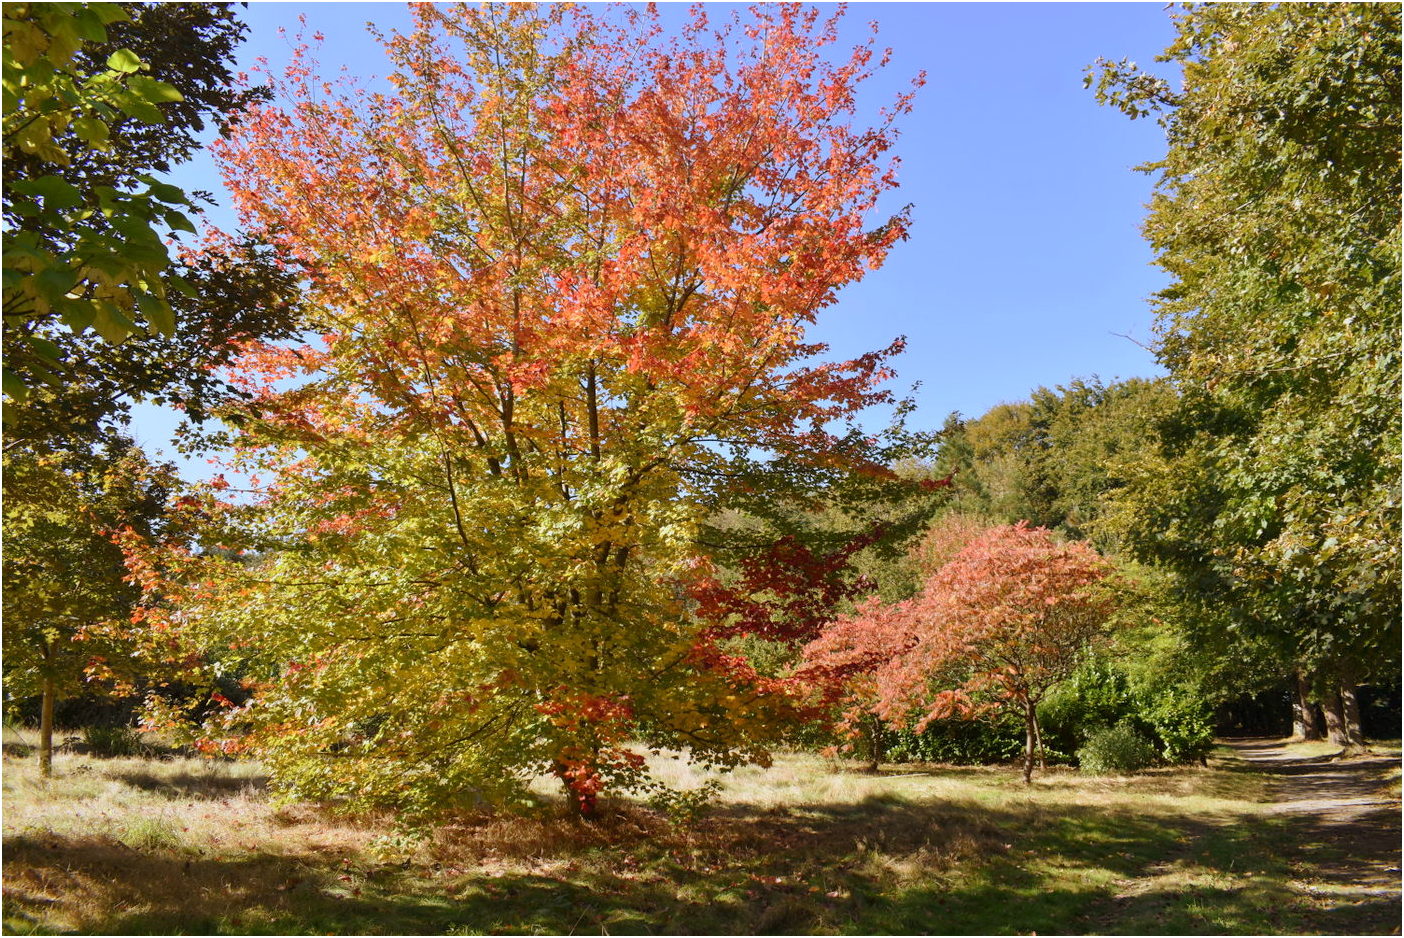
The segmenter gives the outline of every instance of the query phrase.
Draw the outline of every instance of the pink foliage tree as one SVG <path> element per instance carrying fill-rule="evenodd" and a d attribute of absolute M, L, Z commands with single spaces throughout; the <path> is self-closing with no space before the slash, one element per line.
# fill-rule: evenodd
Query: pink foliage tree
<path fill-rule="evenodd" d="M 1058 543 L 1048 530 L 1022 524 L 989 528 L 971 539 L 945 563 L 929 575 L 917 597 L 894 605 L 870 601 L 851 615 L 834 621 L 805 650 L 803 672 L 846 705 L 840 725 L 853 729 L 871 715 L 919 732 L 935 719 L 979 717 L 1002 710 L 1019 714 L 1026 727 L 1024 778 L 1029 783 L 1041 744 L 1036 708 L 1051 689 L 1069 676 L 1084 650 L 1104 634 L 1115 605 L 1114 593 L 1105 587 L 1110 565 L 1086 542 Z"/>

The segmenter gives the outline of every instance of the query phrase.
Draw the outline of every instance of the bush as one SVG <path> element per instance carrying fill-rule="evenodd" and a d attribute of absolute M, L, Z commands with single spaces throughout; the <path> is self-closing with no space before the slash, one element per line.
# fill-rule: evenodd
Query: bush
<path fill-rule="evenodd" d="M 1008 719 L 991 720 L 948 720 L 934 721 L 920 734 L 905 730 L 888 730 L 885 734 L 887 762 L 901 762 L 916 761 L 955 764 L 987 764 L 1005 762 L 1023 752 L 1024 740 L 1022 727 Z M 1050 748 L 1048 757 L 1056 760 L 1057 753 Z"/>
<path fill-rule="evenodd" d="M 647 802 L 649 806 L 667 815 L 671 824 L 676 827 L 685 829 L 704 815 L 711 812 L 716 806 L 721 787 L 720 783 L 714 780 L 709 780 L 702 786 L 689 790 L 675 790 L 660 786 Z"/>
<path fill-rule="evenodd" d="M 1051 747 L 1071 751 L 1080 749 L 1098 733 L 1120 725 L 1126 725 L 1151 743 L 1165 761 L 1175 763 L 1198 761 L 1211 750 L 1214 726 L 1213 707 L 1200 691 L 1176 676 L 1155 671 L 1135 676 L 1128 674 L 1120 663 L 1095 659 L 1087 661 L 1038 708 L 1045 742 Z"/>
<path fill-rule="evenodd" d="M 1114 727 L 1097 731 L 1089 737 L 1086 744 L 1078 750 L 1077 755 L 1081 770 L 1094 774 L 1122 774 L 1134 772 L 1152 765 L 1157 759 L 1156 748 L 1140 733 L 1126 722 Z"/>
<path fill-rule="evenodd" d="M 1160 743 L 1162 756 L 1169 762 L 1180 763 L 1202 760 L 1212 748 L 1214 735 L 1213 711 L 1201 696 L 1174 686 L 1162 690 L 1142 702 L 1140 709 L 1142 718 L 1149 723 Z"/>
<path fill-rule="evenodd" d="M 1110 728 L 1132 716 L 1136 707 L 1127 675 L 1112 662 L 1094 658 L 1085 662 L 1038 707 L 1040 724 L 1046 743 L 1056 741 L 1059 746 L 1071 750 L 1076 749 L 1097 731 Z"/>
<path fill-rule="evenodd" d="M 125 757 L 145 754 L 147 748 L 141 741 L 136 730 L 127 726 L 89 726 L 84 731 L 84 743 L 91 754 L 100 757 Z"/>

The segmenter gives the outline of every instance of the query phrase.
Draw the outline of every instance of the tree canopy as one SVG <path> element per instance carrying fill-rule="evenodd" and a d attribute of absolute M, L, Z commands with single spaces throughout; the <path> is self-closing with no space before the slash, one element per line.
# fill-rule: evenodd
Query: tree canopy
<path fill-rule="evenodd" d="M 1175 16 L 1178 37 L 1162 58 L 1183 69 L 1183 89 L 1122 63 L 1103 63 L 1097 93 L 1134 117 L 1157 112 L 1170 144 L 1164 158 L 1144 167 L 1159 179 L 1144 230 L 1173 283 L 1156 297 L 1158 352 L 1180 394 L 1179 406 L 1160 423 L 1160 446 L 1128 488 L 1122 503 L 1128 536 L 1137 553 L 1177 569 L 1191 592 L 1230 611 L 1230 632 L 1270 642 L 1283 657 L 1347 685 L 1397 669 L 1400 613 L 1400 18 L 1397 4 L 1233 5 L 1194 6 Z"/>
<path fill-rule="evenodd" d="M 954 524 L 936 527 L 937 539 L 963 544 L 927 577 L 918 596 L 892 605 L 873 600 L 830 624 L 805 650 L 803 673 L 826 684 L 836 683 L 849 700 L 848 721 L 868 710 L 891 722 L 921 729 L 936 719 L 977 714 L 1008 707 L 1026 723 L 1025 781 L 1030 779 L 1039 742 L 1036 708 L 1049 691 L 1070 676 L 1093 641 L 1105 633 L 1116 603 L 1112 594 L 1098 585 L 1110 574 L 1110 565 L 1085 543 L 1058 544 L 1047 529 L 1031 528 L 1025 523 L 975 530 L 957 515 Z"/>
<path fill-rule="evenodd" d="M 6 7 L 6 255 L 5 332 L 7 393 L 36 398 L 28 405 L 5 409 L 8 441 L 109 432 L 135 398 L 177 405 L 199 420 L 230 391 L 216 369 L 232 360 L 236 344 L 255 336 L 289 338 L 300 324 L 294 277 L 268 248 L 242 238 L 214 237 L 174 253 L 160 239 L 165 228 L 192 233 L 199 202 L 154 179 L 191 156 L 208 121 L 224 127 L 229 114 L 266 95 L 266 89 L 234 87 L 233 52 L 246 29 L 227 4 L 13 4 Z M 156 302 L 155 328 L 135 328 L 134 299 L 138 313 Z M 156 105 L 140 103 L 142 90 L 160 95 Z M 180 213 L 161 210 L 162 203 L 187 206 Z"/>
<path fill-rule="evenodd" d="M 709 520 L 776 474 L 860 470 L 888 479 L 865 435 L 839 426 L 860 409 L 885 400 L 886 359 L 901 343 L 850 361 L 825 363 L 804 331 L 840 288 L 877 265 L 906 229 L 905 214 L 873 220 L 878 196 L 896 184 L 885 154 L 911 96 L 902 95 L 876 128 L 853 127 L 856 88 L 878 63 L 869 45 L 830 63 L 837 21 L 791 7 L 761 8 L 714 25 L 700 8 L 680 36 L 666 37 L 652 11 L 419 6 L 413 32 L 386 37 L 394 94 L 321 84 L 305 51 L 275 86 L 282 100 L 250 109 L 218 152 L 245 222 L 296 261 L 326 332 L 304 347 L 258 343 L 238 362 L 253 398 L 237 413 L 243 465 L 263 480 L 262 497 L 246 508 L 207 503 L 218 541 L 251 548 L 246 556 L 168 556 L 161 561 L 190 631 L 234 637 L 250 654 L 256 698 L 234 715 L 289 789 L 427 812 L 477 798 L 513 799 L 534 772 L 555 772 L 585 813 L 604 785 L 637 782 L 643 763 L 627 739 L 680 747 L 722 765 L 761 756 L 773 709 L 788 706 L 788 690 L 707 639 L 688 592 L 714 565 L 698 534 Z"/>

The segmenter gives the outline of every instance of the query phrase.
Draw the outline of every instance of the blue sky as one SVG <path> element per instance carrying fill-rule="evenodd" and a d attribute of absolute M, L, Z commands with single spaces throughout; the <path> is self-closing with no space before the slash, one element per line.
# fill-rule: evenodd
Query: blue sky
<path fill-rule="evenodd" d="M 918 381 L 916 426 L 938 428 L 952 410 L 976 417 L 998 403 L 1025 399 L 1030 390 L 1096 374 L 1107 380 L 1161 374 L 1151 355 L 1121 334 L 1148 341 L 1151 317 L 1146 298 L 1165 283 L 1138 231 L 1153 180 L 1132 168 L 1164 153 L 1164 138 L 1158 125 L 1099 106 L 1081 83 L 1085 67 L 1100 56 L 1149 64 L 1174 36 L 1169 14 L 1160 3 L 858 3 L 850 7 L 844 34 L 861 39 L 869 19 L 879 22 L 879 44 L 893 47 L 892 64 L 869 83 L 872 114 L 923 69 L 928 80 L 902 125 L 900 187 L 885 207 L 888 212 L 912 202 L 914 222 L 909 240 L 895 247 L 884 267 L 845 291 L 811 334 L 843 359 L 885 345 L 899 333 L 908 336 L 908 351 L 896 361 L 899 393 Z M 361 76 L 383 75 L 386 59 L 364 27 L 368 20 L 388 30 L 409 22 L 401 3 L 253 3 L 237 12 L 251 28 L 239 55 L 242 69 L 262 55 L 276 68 L 287 59 L 301 14 L 308 30 L 326 36 L 320 58 L 329 71 L 342 65 Z M 132 433 L 150 449 L 167 455 L 173 417 L 143 406 L 136 413 Z M 173 180 L 189 189 L 209 189 L 222 198 L 222 185 L 207 153 L 176 171 Z M 214 208 L 207 217 L 223 227 L 234 223 L 228 211 Z M 207 473 L 203 459 L 184 464 L 191 477 Z"/>

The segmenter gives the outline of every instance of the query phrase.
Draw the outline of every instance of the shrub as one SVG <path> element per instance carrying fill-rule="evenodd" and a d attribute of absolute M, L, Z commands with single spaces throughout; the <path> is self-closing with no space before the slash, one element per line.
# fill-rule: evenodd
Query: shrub
<path fill-rule="evenodd" d="M 100 757 L 121 757 L 142 755 L 146 748 L 133 728 L 126 726 L 89 726 L 84 731 L 84 742 L 90 753 Z"/>
<path fill-rule="evenodd" d="M 1076 749 L 1097 731 L 1110 728 L 1134 716 L 1136 707 L 1126 674 L 1110 662 L 1094 658 L 1083 663 L 1068 680 L 1058 687 L 1039 707 L 1039 719 L 1045 742 L 1071 751 Z"/>
<path fill-rule="evenodd" d="M 1089 737 L 1086 744 L 1078 750 L 1077 755 L 1082 770 L 1094 774 L 1121 774 L 1134 772 L 1149 766 L 1157 760 L 1157 754 L 1153 745 L 1133 727 L 1125 722 L 1114 727 L 1097 731 Z"/>
<path fill-rule="evenodd" d="M 1202 696 L 1173 685 L 1154 694 L 1147 694 L 1140 707 L 1140 715 L 1150 725 L 1160 742 L 1162 755 L 1168 762 L 1181 763 L 1202 760 L 1212 747 L 1214 734 L 1213 712 Z"/>
<path fill-rule="evenodd" d="M 685 828 L 701 817 L 715 808 L 717 797 L 721 789 L 720 783 L 714 780 L 709 780 L 700 787 L 689 790 L 677 790 L 661 787 L 648 799 L 649 806 L 666 814 L 674 827 Z"/>
<path fill-rule="evenodd" d="M 1141 675 L 1128 674 L 1119 663 L 1096 659 L 1086 662 L 1071 679 L 1053 693 L 1038 710 L 1045 741 L 1052 749 L 1080 750 L 1095 734 L 1121 724 L 1130 727 L 1151 743 L 1166 762 L 1185 763 L 1201 759 L 1212 747 L 1214 719 L 1212 702 L 1195 687 L 1176 676 L 1155 669 Z"/>
<path fill-rule="evenodd" d="M 885 735 L 887 761 L 894 762 L 918 761 L 954 764 L 987 764 L 1004 762 L 1019 755 L 1023 751 L 1024 740 L 1022 728 L 1008 719 L 990 721 L 941 720 L 933 722 L 920 734 L 905 730 L 888 730 Z M 1056 759 L 1057 753 L 1050 749 L 1047 756 Z"/>

